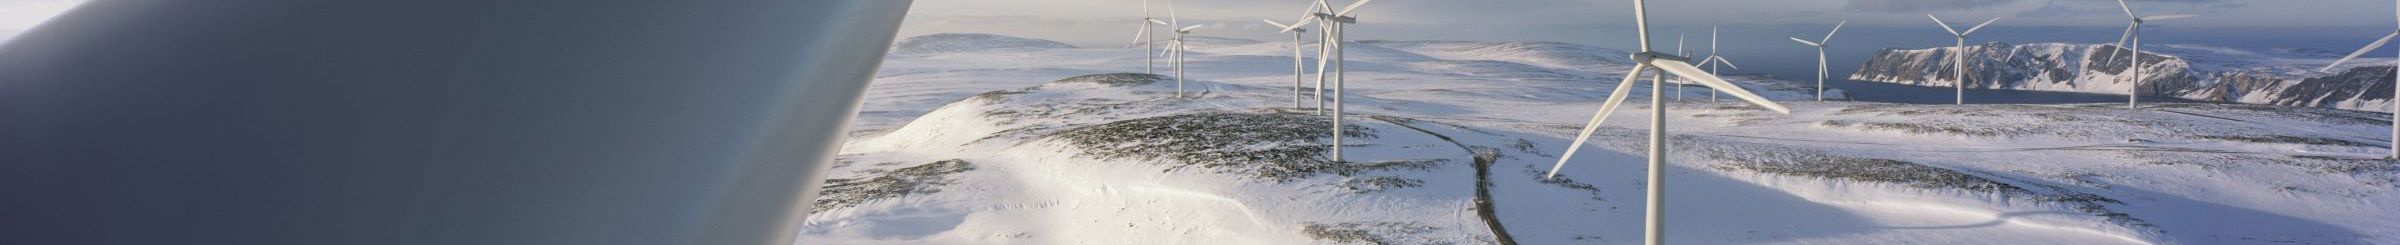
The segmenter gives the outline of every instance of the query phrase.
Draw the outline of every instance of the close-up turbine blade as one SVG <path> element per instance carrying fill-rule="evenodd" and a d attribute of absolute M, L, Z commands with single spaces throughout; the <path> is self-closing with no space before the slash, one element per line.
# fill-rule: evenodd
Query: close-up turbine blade
<path fill-rule="evenodd" d="M 1970 35 L 1980 29 L 1993 23 L 2002 17 L 1996 17 L 1975 26 L 1966 31 L 1958 34 L 1961 35 Z"/>
<path fill-rule="evenodd" d="M 2117 0 L 2121 8 L 2126 15 L 2130 18 L 2138 19 L 2139 17 L 2132 11 L 2127 3 L 2123 0 Z"/>
<path fill-rule="evenodd" d="M 1948 32 L 1954 35 L 1960 35 L 1959 32 L 1948 25 L 1943 21 L 1933 15 L 1929 14 L 1925 16 L 1930 18 Z"/>
<path fill-rule="evenodd" d="M 1337 12 L 1336 16 L 1350 16 L 1350 13 L 1360 7 L 1367 3 L 1373 0 L 1361 0 L 1343 8 L 1342 10 Z"/>
<path fill-rule="evenodd" d="M 2167 20 L 2189 18 L 2193 17 L 2197 17 L 2199 15 L 2183 14 L 2175 14 L 2173 15 L 2157 15 L 2142 17 L 2139 18 L 2145 21 Z"/>
<path fill-rule="evenodd" d="M 1640 76 L 1649 67 L 1638 63 L 1625 77 L 1605 101 L 1601 107 L 1577 136 L 1575 141 L 1562 154 L 1558 161 L 1544 178 L 1548 179 L 1554 177 L 1589 138 L 1592 133 L 1629 97 L 1629 93 Z"/>
<path fill-rule="evenodd" d="M 2134 33 L 2139 24 L 2137 23 L 2129 26 L 2123 33 L 2120 39 L 2116 44 L 2108 56 L 2103 57 L 2101 64 L 2111 63 L 2122 50 L 2126 49 L 2125 45 L 2126 43 Z"/>
<path fill-rule="evenodd" d="M 1664 60 L 1651 60 L 1651 64 L 1671 74 L 1695 81 L 1701 85 L 1729 94 L 1748 102 L 1782 114 L 1790 114 L 1789 109 L 1784 106 L 1728 82 L 1719 77 L 1707 73 L 1696 67 L 1682 61 Z"/>
<path fill-rule="evenodd" d="M 1798 37 L 1790 37 L 1790 40 L 1801 43 L 1805 45 L 1812 46 L 1821 46 L 1819 43 L 1797 38 Z"/>
<path fill-rule="evenodd" d="M 1736 69 L 1742 69 L 1733 63 L 1726 59 L 1721 56 L 1713 56 L 1708 59 L 1714 60 L 1727 66 Z"/>
<path fill-rule="evenodd" d="M 1829 43 L 1831 38 L 1832 38 L 1846 25 L 1847 21 L 1845 20 L 1837 24 L 1837 26 L 1832 29 L 1827 35 L 1818 42 L 1820 45 L 1825 43 Z"/>
<path fill-rule="evenodd" d="M 2320 71 L 2329 71 L 2336 66 L 2364 55 L 2372 51 L 2380 48 L 2384 46 L 2390 41 L 2396 37 L 2400 37 L 2400 30 L 2389 34 L 2338 60 L 2320 69 Z"/>

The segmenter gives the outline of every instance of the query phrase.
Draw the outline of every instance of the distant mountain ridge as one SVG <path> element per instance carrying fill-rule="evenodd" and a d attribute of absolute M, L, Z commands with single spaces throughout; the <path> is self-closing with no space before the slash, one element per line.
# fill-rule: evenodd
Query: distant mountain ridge
<path fill-rule="evenodd" d="M 2151 46 L 2141 52 L 2143 81 L 2140 85 L 2145 96 L 2166 96 L 2193 100 L 2390 112 L 2393 101 L 2392 81 L 2394 69 L 2389 59 L 2364 59 L 2328 73 L 2314 70 L 2335 58 L 2333 53 L 2302 49 L 2279 49 L 2260 51 L 2198 45 L 2171 44 Z M 2132 89 L 2129 54 L 2103 63 L 2104 54 L 2118 48 L 2113 45 L 2050 43 L 2014 44 L 1993 42 L 1967 47 L 1968 87 L 1979 89 L 2002 89 L 2124 94 Z M 1942 87 L 1953 86 L 1952 57 L 1956 52 L 1949 47 L 1921 49 L 1886 49 L 1878 52 L 1849 77 L 1855 80 Z"/>
<path fill-rule="evenodd" d="M 1026 51 L 1056 49 L 1069 49 L 1075 47 L 1066 43 L 1042 39 L 1026 38 L 993 34 L 969 33 L 940 33 L 911 37 L 894 44 L 893 52 L 903 54 L 918 54 L 1007 50 Z"/>

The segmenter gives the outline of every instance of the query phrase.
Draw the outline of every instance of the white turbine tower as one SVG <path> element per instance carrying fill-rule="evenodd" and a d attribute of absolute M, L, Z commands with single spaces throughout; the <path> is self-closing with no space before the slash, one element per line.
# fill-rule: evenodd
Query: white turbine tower
<path fill-rule="evenodd" d="M 1817 57 L 1818 64 L 1817 69 L 1817 86 L 1816 95 L 1818 101 L 1823 101 L 1825 88 L 1824 82 L 1828 74 L 1826 49 L 1830 44 L 1830 39 L 1846 24 L 1846 20 L 1839 23 L 1823 38 L 1814 42 L 1794 37 L 1789 38 L 1792 40 L 1817 49 L 1818 56 Z"/>
<path fill-rule="evenodd" d="M 2139 50 L 2140 40 L 2138 31 L 2143 24 L 2149 21 L 2190 18 L 2198 15 L 2182 15 L 2178 14 L 2145 16 L 2137 16 L 2124 0 L 2118 0 L 2121 7 L 2130 20 L 2129 25 L 2117 44 L 2118 49 L 2112 49 L 2110 55 L 2103 59 L 2103 64 L 2112 63 L 2119 50 L 2130 48 L 2132 53 L 2132 63 L 2127 67 L 2132 73 L 2133 79 L 2129 93 L 2129 108 L 2138 109 L 2138 98 L 2140 94 L 2141 72 L 2142 64 L 2140 63 Z M 2125 44 L 2129 38 L 2132 42 L 2131 47 Z"/>
<path fill-rule="evenodd" d="M 2393 32 L 2338 60 L 2319 70 L 2328 71 L 2338 65 L 2359 57 L 2384 46 L 2396 37 L 2400 37 L 2400 29 L 2395 29 Z M 2400 102 L 2394 102 L 2394 106 L 2391 136 L 2395 143 L 2390 144 L 2390 152 L 2386 159 L 2400 159 Z M 2395 94 L 2400 96 L 2400 76 L 2395 76 Z M 2396 6 L 2395 14 L 2396 18 L 2400 18 L 2400 6 Z M 2396 64 L 2395 69 L 2400 69 L 2400 64 Z"/>
<path fill-rule="evenodd" d="M 1184 27 L 1173 30 L 1173 36 L 1168 48 L 1162 51 L 1162 54 L 1173 54 L 1171 61 L 1175 70 L 1175 74 L 1177 86 L 1176 98 L 1184 98 L 1184 53 L 1189 47 L 1183 40 L 1191 31 L 1205 26 L 1205 24 Z M 1168 27 L 1179 26 L 1179 17 L 1177 17 L 1174 6 L 1170 0 L 1167 4 L 1170 13 L 1170 17 Z"/>
<path fill-rule="evenodd" d="M 1967 72 L 1965 69 L 1965 57 L 1969 54 L 1964 47 L 1964 40 L 1974 32 L 2001 18 L 1997 17 L 1972 27 L 1964 32 L 1957 31 L 1938 18 L 1931 14 L 1926 15 L 1933 20 L 1945 30 L 1953 35 L 1957 39 L 1952 55 L 1954 63 L 1955 91 L 1954 104 L 1958 104 L 1963 105 L 1963 90 L 1967 82 L 1964 77 Z"/>
<path fill-rule="evenodd" d="M 1627 97 L 1635 82 L 1643 71 L 1653 69 L 1695 81 L 1701 85 L 1732 94 L 1736 97 L 1779 113 L 1788 114 L 1787 108 L 1743 89 L 1715 76 L 1702 71 L 1691 64 L 1689 59 L 1651 51 L 1644 0 L 1634 0 L 1636 23 L 1642 51 L 1630 56 L 1636 65 L 1618 85 L 1596 114 L 1561 157 L 1559 161 L 1545 178 L 1555 177 L 1559 170 L 1600 125 Z M 1665 157 L 1667 153 L 1665 103 L 1664 97 L 1656 95 L 1663 93 L 1662 75 L 1653 73 L 1652 79 L 1650 148 L 1648 156 L 1647 195 L 1645 222 L 1645 240 L 1647 244 L 1663 244 L 1664 182 L 1663 173 Z"/>
<path fill-rule="evenodd" d="M 1330 30 L 1333 23 L 1321 20 L 1319 15 L 1327 14 L 1334 9 L 1323 0 L 1316 0 L 1310 5 L 1308 10 L 1304 11 L 1304 21 L 1315 21 L 1319 29 L 1318 36 L 1319 50 L 1314 90 L 1313 94 L 1316 102 L 1315 113 L 1319 115 L 1324 115 L 1327 101 L 1325 97 L 1327 70 L 1333 58 L 1333 34 Z"/>
<path fill-rule="evenodd" d="M 1144 15 L 1140 28 L 1134 41 L 1134 45 L 1145 47 L 1141 53 L 1146 56 L 1146 60 L 1145 73 L 1154 73 L 1156 55 L 1152 55 L 1149 51 L 1155 48 L 1156 39 L 1153 31 L 1150 27 L 1154 25 L 1165 25 L 1172 29 L 1173 26 L 1168 23 L 1157 20 L 1149 15 L 1151 13 L 1148 7 L 1147 0 L 1143 0 L 1142 4 Z"/>
<path fill-rule="evenodd" d="M 1302 26 L 1314 19 L 1304 17 L 1303 19 L 1292 24 L 1288 25 L 1270 20 L 1261 20 L 1279 28 L 1280 32 L 1289 33 L 1293 33 L 1294 67 L 1294 86 L 1292 91 L 1293 95 L 1294 109 L 1304 108 L 1302 93 L 1302 83 L 1304 79 L 1305 65 L 1302 51 L 1304 44 L 1301 37 L 1308 31 Z"/>
<path fill-rule="evenodd" d="M 1717 47 L 1717 31 L 1716 27 L 1712 27 L 1710 46 L 1710 51 L 1708 56 L 1702 59 L 1698 65 L 1709 67 L 1708 73 L 1713 76 L 1718 73 L 1719 64 L 1737 69 L 1741 69 L 1728 60 L 1719 55 Z M 1718 96 L 1718 92 L 1712 89 L 1710 101 L 1713 102 L 1717 101 Z"/>
<path fill-rule="evenodd" d="M 1331 153 L 1332 160 L 1336 162 L 1343 162 L 1343 133 L 1343 103 L 1342 103 L 1344 80 L 1343 56 L 1344 48 L 1342 43 L 1344 35 L 1344 25 L 1356 22 L 1356 16 L 1350 13 L 1372 0 L 1359 0 L 1331 14 L 1323 13 L 1314 13 L 1315 18 L 1330 26 L 1324 33 L 1330 35 L 1329 42 L 1319 44 L 1331 46 L 1332 61 L 1334 65 L 1333 84 L 1334 95 L 1333 104 L 1333 129 Z M 1319 0 L 1320 7 L 1330 7 Z"/>

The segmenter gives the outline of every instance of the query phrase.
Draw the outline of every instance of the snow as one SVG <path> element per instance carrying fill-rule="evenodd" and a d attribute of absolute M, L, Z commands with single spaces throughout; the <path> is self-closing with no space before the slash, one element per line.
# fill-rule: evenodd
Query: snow
<path fill-rule="evenodd" d="M 1321 152 L 1327 118 L 1292 106 L 1290 43 L 1216 40 L 1192 51 L 1184 84 L 1194 98 L 1176 99 L 1174 78 L 1138 75 L 1142 69 L 1142 50 L 1109 48 L 947 52 L 893 57 L 874 83 L 853 133 L 829 178 L 914 180 L 890 195 L 827 207 L 805 219 L 800 238 L 810 244 L 1288 244 L 1330 243 L 1489 244 L 1500 239 L 1476 210 L 1479 178 L 1487 180 L 1494 214 L 1513 241 L 1526 244 L 1638 243 L 1641 239 L 1647 122 L 1649 84 L 1636 85 L 1633 98 L 1554 181 L 1539 178 L 1630 65 L 1603 61 L 1623 58 L 1623 51 L 1559 45 L 1434 41 L 1374 41 L 1351 44 L 1347 123 L 1354 127 L 1345 163 L 1328 162 Z M 1795 109 L 1781 116 L 1736 101 L 1708 102 L 1706 89 L 1689 88 L 1682 102 L 1669 102 L 1668 242 L 1700 244 L 2247 244 L 2400 244 L 2400 194 L 2400 165 L 2377 159 L 2386 143 L 2387 115 L 2352 111 L 2221 104 L 2165 104 L 2146 110 L 2126 110 L 2119 105 L 1914 105 L 1813 101 L 1812 83 L 1746 75 L 1732 80 Z M 952 159 L 971 163 L 972 170 L 898 177 L 898 169 Z M 1536 60 L 1476 55 L 1484 47 L 1508 47 Z M 1197 145 L 1193 142 L 1254 142 L 1241 145 Z M 1297 139 L 1276 132 L 1302 132 Z"/>

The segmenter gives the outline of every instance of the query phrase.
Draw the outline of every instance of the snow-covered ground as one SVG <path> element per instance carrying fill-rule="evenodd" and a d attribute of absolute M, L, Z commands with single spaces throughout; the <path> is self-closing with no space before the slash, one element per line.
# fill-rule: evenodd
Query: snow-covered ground
<path fill-rule="evenodd" d="M 1540 178 L 1626 68 L 1621 51 L 1559 43 L 1437 42 L 1364 42 L 1350 45 L 1346 162 L 1328 161 L 1331 118 L 1293 107 L 1291 42 L 1196 39 L 1178 99 L 1175 77 L 1142 74 L 1143 50 L 1108 48 L 1013 48 L 941 43 L 948 52 L 895 53 L 877 79 L 819 203 L 799 233 L 810 244 L 1296 244 L 1324 243 L 1455 244 L 1625 244 L 1640 243 L 1647 129 L 1648 83 L 1636 87 L 1635 97 L 1555 179 Z M 1736 82 L 1793 107 L 1791 116 L 1767 112 L 1736 101 L 1708 102 L 1706 89 L 1688 88 L 1669 104 L 1668 242 L 1695 244 L 2395 244 L 2400 235 L 2400 165 L 2382 159 L 2387 116 L 2365 112 L 2217 104 L 2169 104 L 2133 111 L 2117 105 L 1917 105 L 1813 101 L 1801 83 L 1745 76 Z"/>

